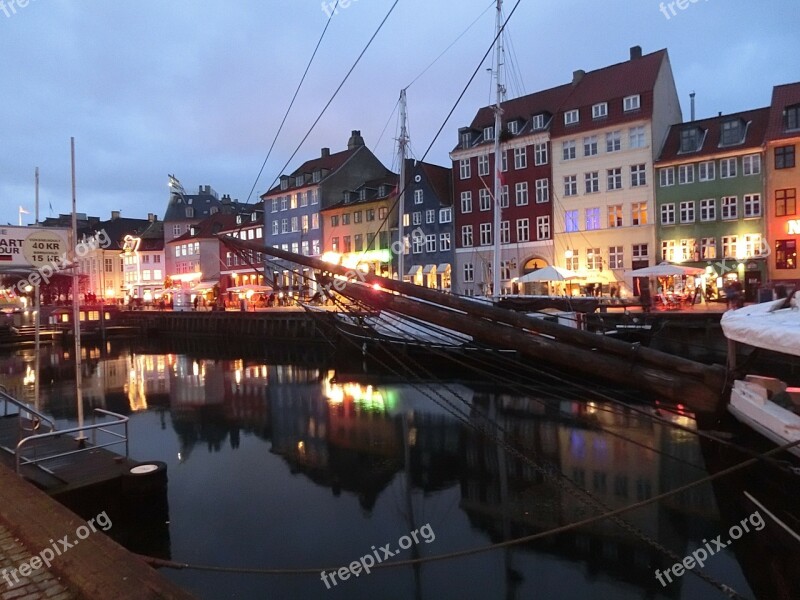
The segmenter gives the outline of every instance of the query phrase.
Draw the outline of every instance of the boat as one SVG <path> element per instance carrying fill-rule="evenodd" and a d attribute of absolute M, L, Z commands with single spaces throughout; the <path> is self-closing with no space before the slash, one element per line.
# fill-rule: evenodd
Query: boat
<path fill-rule="evenodd" d="M 780 446 L 795 442 L 800 443 L 800 387 L 791 387 L 779 378 L 746 373 L 742 378 L 738 378 L 733 382 L 728 408 L 735 418 Z M 729 348 L 729 361 L 735 361 L 735 342 L 792 356 L 800 357 L 800 312 L 794 298 L 771 301 L 726 312 L 721 319 L 721 326 L 726 337 L 734 346 Z M 794 455 L 800 458 L 800 447 L 794 446 L 788 449 Z"/>

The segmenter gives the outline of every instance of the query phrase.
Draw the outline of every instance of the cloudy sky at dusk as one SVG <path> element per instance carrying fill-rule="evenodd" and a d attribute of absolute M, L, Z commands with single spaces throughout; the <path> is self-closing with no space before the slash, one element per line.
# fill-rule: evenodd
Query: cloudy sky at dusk
<path fill-rule="evenodd" d="M 41 216 L 68 212 L 71 206 L 69 139 L 76 137 L 78 210 L 107 218 L 112 210 L 121 210 L 124 216 L 163 215 L 168 196 L 167 173 L 175 173 L 190 193 L 204 183 L 243 201 L 248 196 L 288 104 L 328 18 L 320 0 L 187 0 L 122 2 L 103 0 L 31 0 L 22 8 L 16 0 L 4 0 L 0 8 L 0 139 L 3 155 L 0 172 L 0 222 L 17 223 L 19 204 L 33 211 L 35 166 L 41 169 Z M 692 0 L 667 18 L 656 0 L 522 0 L 509 25 L 509 98 L 568 82 L 574 69 L 591 70 L 628 59 L 629 46 L 641 45 L 645 53 L 668 48 L 685 118 L 689 117 L 689 92 L 696 91 L 698 118 L 769 105 L 772 86 L 800 80 L 800 37 L 797 33 L 797 0 Z M 395 168 L 396 106 L 400 90 L 407 85 L 413 154 L 421 159 L 493 38 L 494 3 L 487 0 L 399 0 L 379 35 L 286 171 L 319 154 L 320 146 L 342 151 L 352 129 L 360 129 L 368 145 L 387 167 Z M 395 0 L 354 0 L 334 17 L 310 73 L 255 190 L 259 193 L 270 187 Z M 491 103 L 491 83 L 486 62 L 426 159 L 439 164 L 449 164 L 448 151 L 456 142 L 458 127 L 469 123 L 478 107 Z M 471 28 L 427 72 L 413 80 L 472 24 Z M 505 14 L 510 13 L 516 0 L 505 0 Z"/>

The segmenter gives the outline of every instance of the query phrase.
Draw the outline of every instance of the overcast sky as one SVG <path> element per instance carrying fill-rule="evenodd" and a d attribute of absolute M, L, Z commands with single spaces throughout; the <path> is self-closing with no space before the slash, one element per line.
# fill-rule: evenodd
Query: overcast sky
<path fill-rule="evenodd" d="M 76 137 L 78 210 L 107 218 L 114 209 L 129 217 L 163 216 L 168 196 L 167 173 L 174 173 L 190 193 L 205 184 L 245 201 L 308 60 L 328 18 L 320 0 L 138 0 L 31 0 L 22 8 L 17 0 L 4 0 L 0 10 L 0 209 L 0 222 L 17 224 L 19 204 L 33 212 L 35 166 L 41 169 L 41 217 L 71 211 L 69 139 Z M 522 0 L 509 25 L 509 98 L 568 82 L 574 69 L 591 70 L 628 59 L 630 45 L 641 45 L 645 53 L 668 48 L 685 118 L 689 118 L 689 92 L 697 91 L 697 118 L 769 105 L 772 85 L 800 81 L 800 42 L 797 0 L 685 0 L 686 8 L 662 13 L 656 0 Z M 395 168 L 398 94 L 474 22 L 472 28 L 407 91 L 413 155 L 421 158 L 493 38 L 494 14 L 490 0 L 401 0 L 343 89 L 286 170 L 292 170 L 327 146 L 334 152 L 344 149 L 351 130 L 360 128 L 367 144 L 388 168 Z M 308 77 L 255 191 L 267 190 L 392 5 L 394 0 L 353 0 L 334 17 Z M 458 127 L 468 124 L 478 108 L 492 102 L 486 63 L 426 158 L 432 162 L 449 166 L 448 151 L 456 144 Z M 505 14 L 510 13 L 516 0 L 505 0 Z"/>

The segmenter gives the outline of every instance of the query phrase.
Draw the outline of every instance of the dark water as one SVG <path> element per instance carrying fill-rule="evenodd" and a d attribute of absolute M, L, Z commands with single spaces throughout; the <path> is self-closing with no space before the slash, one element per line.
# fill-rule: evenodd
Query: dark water
<path fill-rule="evenodd" d="M 381 376 L 345 373 L 324 356 L 300 352 L 287 358 L 262 358 L 245 348 L 224 352 L 212 344 L 168 352 L 165 347 L 115 344 L 85 349 L 83 398 L 87 409 L 101 407 L 130 416 L 131 456 L 139 460 L 160 460 L 168 464 L 170 521 L 143 543 L 154 554 L 190 564 L 256 569 L 315 569 L 313 574 L 264 575 L 164 569 L 162 573 L 200 598 L 497 599 L 530 598 L 725 598 L 717 588 L 689 572 L 663 587 L 654 575 L 676 562 L 661 551 L 661 545 L 682 559 L 754 511 L 739 501 L 743 487 L 752 484 L 746 473 L 719 483 L 707 484 L 623 515 L 630 529 L 605 519 L 569 532 L 459 558 L 351 575 L 327 588 L 318 569 L 344 567 L 361 558 L 367 567 L 387 544 L 395 560 L 431 557 L 471 549 L 484 549 L 504 541 L 536 534 L 658 495 L 726 465 L 719 449 L 702 447 L 695 435 L 622 408 L 581 388 L 545 386 L 527 396 L 511 395 L 479 385 L 460 383 L 398 383 Z M 708 559 L 702 571 L 748 598 L 799 597 L 779 557 L 771 527 L 748 533 Z M 41 381 L 43 405 L 65 425 L 75 421 L 73 365 L 68 351 L 56 348 L 45 351 Z M 0 382 L 20 397 L 32 397 L 32 351 L 0 356 Z M 670 422 L 694 428 L 691 416 L 661 411 Z M 122 542 L 131 538 L 112 530 Z"/>

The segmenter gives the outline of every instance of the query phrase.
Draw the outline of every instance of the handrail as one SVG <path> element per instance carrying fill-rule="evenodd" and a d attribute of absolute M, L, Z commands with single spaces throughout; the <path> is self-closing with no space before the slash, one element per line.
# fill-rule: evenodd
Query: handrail
<path fill-rule="evenodd" d="M 100 414 L 116 418 L 118 420 L 111 422 L 93 423 L 89 425 L 28 436 L 19 441 L 15 450 L 15 457 L 16 471 L 19 475 L 22 464 L 33 464 L 84 452 L 119 444 L 125 442 L 125 456 L 129 457 L 128 430 L 129 418 L 123 415 L 95 407 L 94 414 Z M 94 439 L 97 429 L 121 439 L 104 444 L 85 446 L 78 449 L 40 458 L 29 459 L 25 458 L 23 463 L 21 453 L 23 447 L 31 442 L 47 438 L 51 438 L 74 433 L 81 433 L 92 430 Z M 124 435 L 109 431 L 103 428 L 116 425 L 124 425 Z"/>
<path fill-rule="evenodd" d="M 40 421 L 48 424 L 50 428 L 50 432 L 56 431 L 56 426 L 54 421 L 33 407 L 32 407 L 26 402 L 17 399 L 7 393 L 7 388 L 4 386 L 0 386 L 0 399 L 8 403 L 15 405 L 22 411 L 24 411 L 36 416 Z"/>

